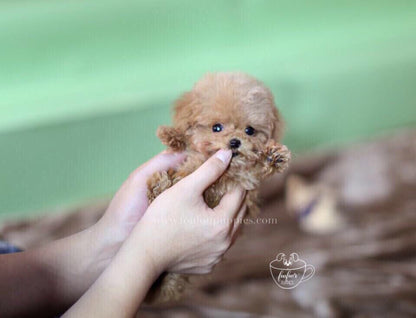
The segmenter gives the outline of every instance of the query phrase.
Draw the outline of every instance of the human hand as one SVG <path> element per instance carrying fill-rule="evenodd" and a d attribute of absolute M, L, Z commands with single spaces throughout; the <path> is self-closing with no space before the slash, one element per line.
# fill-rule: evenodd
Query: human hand
<path fill-rule="evenodd" d="M 154 200 L 121 247 L 109 266 L 82 298 L 66 313 L 66 317 L 88 317 L 93 314 L 102 317 L 132 317 L 152 284 L 163 271 L 193 274 L 201 274 L 210 272 L 215 264 L 219 262 L 223 254 L 229 247 L 240 223 L 231 221 L 235 218 L 241 218 L 244 214 L 246 208 L 243 202 L 246 191 L 238 188 L 226 193 L 216 208 L 210 209 L 205 203 L 202 195 L 205 189 L 217 180 L 227 168 L 231 158 L 231 151 L 220 150 L 192 174 L 165 191 Z M 188 222 L 191 218 L 196 222 Z"/>
<path fill-rule="evenodd" d="M 185 158 L 184 154 L 163 152 L 134 170 L 115 195 L 102 218 L 94 225 L 83 231 L 45 246 L 43 255 L 52 255 L 52 257 L 43 256 L 46 264 L 55 263 L 54 267 L 60 272 L 59 278 L 62 283 L 61 290 L 65 290 L 70 299 L 78 297 L 92 284 L 111 262 L 123 243 L 129 235 L 133 228 L 143 215 L 148 206 L 147 194 L 147 179 L 157 171 L 166 170 L 178 164 Z"/>
<path fill-rule="evenodd" d="M 201 274 L 210 272 L 214 265 L 218 263 L 225 252 L 230 246 L 239 225 L 234 219 L 243 217 L 246 207 L 242 203 L 247 192 L 241 188 L 236 188 L 225 194 L 218 206 L 212 209 L 207 206 L 203 197 L 203 192 L 222 175 L 228 166 L 231 158 L 231 150 L 220 150 L 193 173 L 165 191 L 154 200 L 137 226 L 134 230 L 140 238 L 134 241 L 143 246 L 147 246 L 147 254 L 153 259 L 154 267 L 162 271 L 167 271 L 185 274 Z"/>
<path fill-rule="evenodd" d="M 142 165 L 132 172 L 114 196 L 102 218 L 93 226 L 95 239 L 101 243 L 99 247 L 100 258 L 104 263 L 108 263 L 118 250 L 147 209 L 149 204 L 147 196 L 147 181 L 151 175 L 158 171 L 163 171 L 176 166 L 184 160 L 185 156 L 183 153 L 171 153 L 164 151 Z"/>
<path fill-rule="evenodd" d="M 4 289 L 0 288 L 1 299 L 0 306 L 0 316 L 27 316 L 36 313 L 42 316 L 51 316 L 55 315 L 77 300 L 95 281 L 113 259 L 122 243 L 142 216 L 148 205 L 146 193 L 147 189 L 146 180 L 155 172 L 173 167 L 184 159 L 184 154 L 177 154 L 161 153 L 134 171 L 124 183 L 111 202 L 106 212 L 99 222 L 83 231 L 56 241 L 51 242 L 43 246 L 20 253 L 9 255 L 6 262 L 0 262 L 0 270 L 3 274 L 2 279 Z"/>

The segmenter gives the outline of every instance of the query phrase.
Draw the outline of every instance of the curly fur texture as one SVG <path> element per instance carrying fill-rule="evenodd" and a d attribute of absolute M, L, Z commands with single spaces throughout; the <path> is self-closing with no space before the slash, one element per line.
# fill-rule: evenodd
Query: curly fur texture
<path fill-rule="evenodd" d="M 205 191 L 204 196 L 207 205 L 212 208 L 218 204 L 225 193 L 238 184 L 247 190 L 246 202 L 249 216 L 253 217 L 258 214 L 257 189 L 261 181 L 275 172 L 281 172 L 287 168 L 290 157 L 290 153 L 287 147 L 278 143 L 281 137 L 283 128 L 283 122 L 274 102 L 273 96 L 269 89 L 262 83 L 251 76 L 241 73 L 212 73 L 205 76 L 194 86 L 192 90 L 182 95 L 176 102 L 173 127 L 159 127 L 157 135 L 168 148 L 174 151 L 185 151 L 187 155 L 185 162 L 176 170 L 172 170 L 156 173 L 148 181 L 148 197 L 150 202 L 155 199 L 158 195 L 181 179 L 193 172 L 206 160 L 218 150 L 224 148 L 230 148 L 230 139 L 238 139 L 241 143 L 238 148 L 232 148 L 233 156 L 229 167 L 222 177 Z M 153 286 L 146 299 L 151 302 L 161 302 L 178 299 L 185 288 L 187 280 L 186 276 L 170 273 L 164 273 Z M 216 124 L 221 124 L 223 129 L 219 132 L 213 132 L 212 127 Z M 249 126 L 254 127 L 254 135 L 248 135 L 244 130 Z"/>

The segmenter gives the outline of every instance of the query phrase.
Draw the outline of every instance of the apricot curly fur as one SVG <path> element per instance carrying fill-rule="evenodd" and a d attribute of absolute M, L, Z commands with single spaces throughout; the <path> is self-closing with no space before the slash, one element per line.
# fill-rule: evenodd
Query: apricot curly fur
<path fill-rule="evenodd" d="M 161 140 L 171 151 L 185 151 L 187 158 L 177 169 L 156 173 L 148 181 L 148 195 L 149 201 L 153 200 L 162 192 L 197 169 L 200 165 L 219 149 L 224 148 L 230 148 L 230 139 L 236 139 L 240 140 L 240 146 L 233 149 L 233 157 L 229 166 L 224 175 L 204 192 L 204 198 L 208 206 L 212 208 L 216 206 L 226 192 L 238 185 L 248 190 L 245 200 L 247 207 L 247 216 L 256 217 L 259 213 L 257 188 L 263 179 L 277 172 L 282 172 L 287 168 L 291 155 L 287 147 L 278 143 L 283 131 L 283 121 L 275 105 L 273 95 L 263 83 L 244 73 L 211 73 L 206 75 L 194 85 L 193 89 L 180 97 L 175 104 L 174 125 L 171 127 L 161 126 L 156 133 Z M 153 285 L 147 297 L 147 301 L 155 303 L 178 299 L 185 289 L 188 281 L 188 276 L 171 273 L 164 273 Z M 222 130 L 214 133 L 211 127 L 216 124 L 221 124 Z M 254 128 L 254 134 L 247 134 L 245 129 L 249 126 Z"/>
<path fill-rule="evenodd" d="M 169 148 L 173 150 L 174 151 L 182 151 L 186 149 L 185 136 L 183 136 L 179 130 L 172 127 L 162 126 L 160 127 L 159 127 L 157 131 L 157 135 L 162 142 L 164 144 Z"/>

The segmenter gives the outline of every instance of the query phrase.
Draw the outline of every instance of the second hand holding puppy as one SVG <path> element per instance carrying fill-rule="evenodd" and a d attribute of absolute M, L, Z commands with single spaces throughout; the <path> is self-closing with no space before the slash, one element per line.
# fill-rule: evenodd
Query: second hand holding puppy
<path fill-rule="evenodd" d="M 221 260 L 222 256 L 230 246 L 238 229 L 238 223 L 223 221 L 243 217 L 246 208 L 243 203 L 246 191 L 238 187 L 225 194 L 218 206 L 212 209 L 207 206 L 203 198 L 203 191 L 221 176 L 229 164 L 231 157 L 231 150 L 220 150 L 193 173 L 165 191 L 152 202 L 141 219 L 133 229 L 131 233 L 109 266 L 82 298 L 66 313 L 65 317 L 132 317 L 143 300 L 147 291 L 157 277 L 166 271 L 184 274 L 202 274 L 210 272 L 215 265 Z M 188 222 L 190 217 L 197 222 Z"/>

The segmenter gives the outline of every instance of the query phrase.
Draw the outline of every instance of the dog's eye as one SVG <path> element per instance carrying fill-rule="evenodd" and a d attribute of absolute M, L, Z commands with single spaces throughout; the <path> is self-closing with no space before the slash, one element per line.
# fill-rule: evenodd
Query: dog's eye
<path fill-rule="evenodd" d="M 223 126 L 221 124 L 217 123 L 218 124 L 214 124 L 212 127 L 212 131 L 215 132 L 221 132 L 223 130 Z"/>
<path fill-rule="evenodd" d="M 253 135 L 255 133 L 255 129 L 253 127 L 249 126 L 245 128 L 245 133 L 248 135 Z"/>

